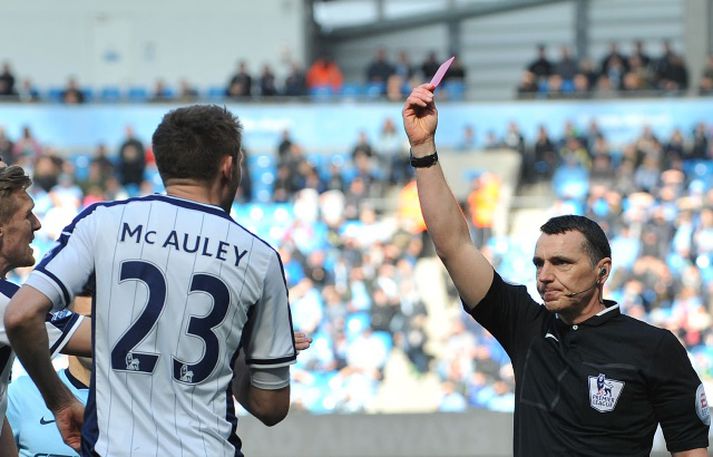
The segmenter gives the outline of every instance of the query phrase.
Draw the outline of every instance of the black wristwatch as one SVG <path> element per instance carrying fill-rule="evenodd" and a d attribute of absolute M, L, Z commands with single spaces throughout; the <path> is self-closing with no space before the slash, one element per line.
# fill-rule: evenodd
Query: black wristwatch
<path fill-rule="evenodd" d="M 417 158 L 413 156 L 412 152 L 410 150 L 410 165 L 415 168 L 425 168 L 430 167 L 434 165 L 438 162 L 438 154 L 436 150 L 431 154 L 427 156 Z"/>

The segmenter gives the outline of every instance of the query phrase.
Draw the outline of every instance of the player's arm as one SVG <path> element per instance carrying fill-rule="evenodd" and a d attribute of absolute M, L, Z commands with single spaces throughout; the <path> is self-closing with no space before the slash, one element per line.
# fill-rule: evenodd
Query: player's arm
<path fill-rule="evenodd" d="M 431 167 L 415 168 L 419 200 L 425 223 L 432 238 L 438 255 L 447 269 L 464 302 L 470 307 L 474 307 L 484 298 L 492 283 L 494 271 L 489 262 L 472 242 L 466 221 L 458 203 L 447 183 L 440 164 L 437 163 Z M 438 116 L 433 94 L 434 86 L 430 84 L 423 84 L 414 89 L 406 101 L 402 113 L 404 127 L 410 143 L 412 155 L 416 158 L 425 157 L 436 152 L 435 138 Z"/>
<path fill-rule="evenodd" d="M 49 346 L 49 339 L 45 323 L 46 316 L 51 308 L 51 301 L 42 293 L 30 286 L 25 285 L 16 292 L 8 305 L 4 318 L 4 322 L 11 345 L 28 373 L 40 391 L 48 407 L 55 415 L 58 426 L 66 443 L 77 451 L 81 441 L 80 433 L 83 407 L 60 380 L 51 364 Z"/>
<path fill-rule="evenodd" d="M 244 408 L 267 426 L 273 426 L 285 418 L 289 410 L 290 397 L 289 376 L 289 367 L 280 367 L 277 371 L 252 369 L 246 365 L 244 353 L 242 351 L 236 362 L 234 368 L 236 374 L 233 381 L 233 392 L 235 397 Z"/>
<path fill-rule="evenodd" d="M 85 316 L 78 328 L 72 335 L 60 352 L 67 355 L 72 355 L 86 357 L 92 357 L 91 318 Z"/>
<path fill-rule="evenodd" d="M 2 429 L 0 432 L 0 457 L 18 457 L 18 452 L 11 427 L 6 417 L 3 422 Z"/>

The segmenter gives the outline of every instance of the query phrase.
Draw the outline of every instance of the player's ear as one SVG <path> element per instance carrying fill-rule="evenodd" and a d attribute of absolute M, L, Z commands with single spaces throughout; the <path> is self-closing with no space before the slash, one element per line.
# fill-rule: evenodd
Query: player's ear
<path fill-rule="evenodd" d="M 228 180 L 232 178 L 233 174 L 234 166 L 237 166 L 234 163 L 234 157 L 230 155 L 224 155 L 221 160 L 219 169 L 222 177 Z"/>

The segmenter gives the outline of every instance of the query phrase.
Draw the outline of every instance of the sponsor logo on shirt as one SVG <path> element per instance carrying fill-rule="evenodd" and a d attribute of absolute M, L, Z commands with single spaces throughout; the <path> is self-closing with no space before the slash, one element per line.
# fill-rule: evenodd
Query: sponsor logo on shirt
<path fill-rule="evenodd" d="M 695 404 L 696 412 L 700 420 L 706 425 L 711 425 L 711 417 L 709 407 L 706 396 L 703 384 L 701 383 L 697 389 L 695 399 L 696 397 Z"/>
<path fill-rule="evenodd" d="M 590 406 L 599 412 L 609 412 L 613 411 L 625 384 L 624 382 L 612 379 L 608 379 L 605 374 L 601 373 L 597 376 L 589 376 L 589 392 Z"/>

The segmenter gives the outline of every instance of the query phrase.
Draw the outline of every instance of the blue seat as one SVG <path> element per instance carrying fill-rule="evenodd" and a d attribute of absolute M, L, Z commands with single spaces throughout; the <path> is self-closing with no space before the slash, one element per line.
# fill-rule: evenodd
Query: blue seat
<path fill-rule="evenodd" d="M 332 99 L 334 95 L 334 89 L 330 86 L 316 86 L 310 89 L 310 94 L 311 98 L 315 101 L 328 101 Z"/>
<path fill-rule="evenodd" d="M 133 86 L 128 89 L 127 97 L 129 101 L 134 102 L 145 102 L 149 99 L 148 91 L 145 87 L 139 86 Z"/>
<path fill-rule="evenodd" d="M 366 97 L 370 99 L 377 99 L 382 97 L 385 93 L 385 83 L 381 82 L 371 82 L 366 85 L 365 92 Z"/>
<path fill-rule="evenodd" d="M 225 87 L 221 86 L 212 86 L 207 89 L 206 96 L 209 100 L 223 100 L 226 95 L 226 91 Z"/>
<path fill-rule="evenodd" d="M 106 86 L 101 89 L 100 94 L 100 100 L 104 102 L 118 102 L 121 98 L 121 91 L 119 87 L 115 86 Z"/>
<path fill-rule="evenodd" d="M 345 98 L 352 98 L 350 99 L 358 98 L 362 96 L 362 88 L 360 84 L 356 83 L 345 83 L 341 90 L 341 96 Z"/>
<path fill-rule="evenodd" d="M 46 91 L 45 97 L 49 102 L 56 103 L 62 103 L 62 96 L 65 88 L 59 87 L 51 87 Z"/>

